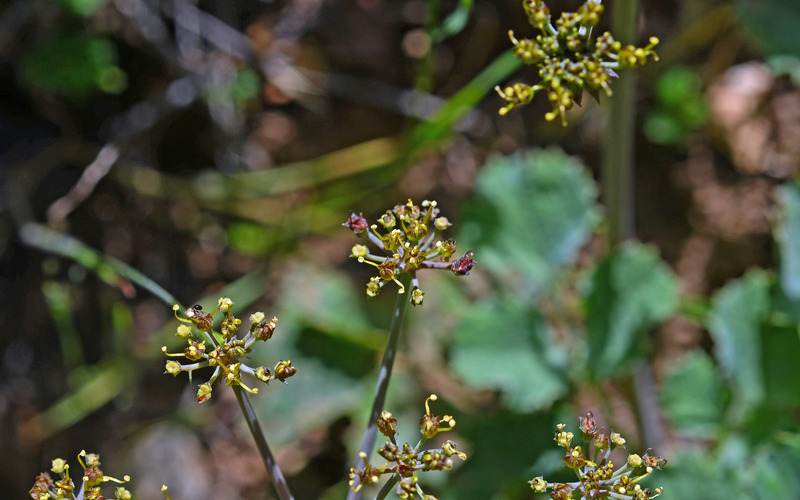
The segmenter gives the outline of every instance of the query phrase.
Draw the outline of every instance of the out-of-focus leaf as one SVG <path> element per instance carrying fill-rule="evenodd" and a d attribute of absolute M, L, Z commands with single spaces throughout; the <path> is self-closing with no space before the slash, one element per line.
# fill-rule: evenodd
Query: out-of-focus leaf
<path fill-rule="evenodd" d="M 66 9 L 78 15 L 87 16 L 91 15 L 103 8 L 107 0 L 61 0 L 61 5 Z"/>
<path fill-rule="evenodd" d="M 38 49 L 30 55 L 25 65 L 25 74 L 34 85 L 45 90 L 57 93 L 68 98 L 81 98 L 96 90 L 114 93 L 123 90 L 125 82 L 124 73 L 115 65 L 117 56 L 115 47 L 111 40 L 105 37 L 86 34 L 65 35 Z"/>
<path fill-rule="evenodd" d="M 602 262 L 595 271 L 591 281 L 587 299 L 587 329 L 589 352 L 589 365 L 592 372 L 598 378 L 606 377 L 636 360 L 636 349 L 640 346 L 647 329 L 666 319 L 676 310 L 678 303 L 678 282 L 673 272 L 664 264 L 653 250 L 640 244 L 631 243 L 622 246 Z"/>
<path fill-rule="evenodd" d="M 372 326 L 361 304 L 365 303 L 367 298 L 365 293 L 357 293 L 353 288 L 352 282 L 345 274 L 319 268 L 298 266 L 284 277 L 281 284 L 280 307 L 284 317 L 303 328 L 310 328 L 314 330 L 375 351 L 382 350 L 389 332 Z"/>
<path fill-rule="evenodd" d="M 440 43 L 444 40 L 461 32 L 466 25 L 473 5 L 473 0 L 460 0 L 458 5 L 454 11 L 447 16 L 437 28 L 432 31 L 431 36 L 432 41 L 436 44 Z"/>
<path fill-rule="evenodd" d="M 770 326 L 764 328 L 762 336 L 762 359 L 766 400 L 766 405 L 772 409 L 787 409 L 800 407 L 800 391 L 796 382 L 800 380 L 800 339 L 796 325 L 778 327 Z"/>
<path fill-rule="evenodd" d="M 542 413 L 531 415 L 508 414 L 487 415 L 480 417 L 465 416 L 459 417 L 456 429 L 470 444 L 468 458 L 462 465 L 452 472 L 453 477 L 448 488 L 438 496 L 444 500 L 483 500 L 495 498 L 529 498 L 518 489 L 514 495 L 505 493 L 516 486 L 523 486 L 530 494 L 530 487 L 525 481 L 538 474 L 524 475 L 540 455 L 557 447 L 553 441 L 552 418 L 550 414 Z"/>
<path fill-rule="evenodd" d="M 497 156 L 490 159 L 477 181 L 476 190 L 477 198 L 465 208 L 464 220 L 460 224 L 459 243 L 475 251 L 475 258 L 481 267 L 495 274 L 506 288 L 521 296 L 534 299 L 547 289 L 560 267 L 574 259 L 581 246 L 586 242 L 597 219 L 595 200 L 596 194 L 593 182 L 581 165 L 573 158 L 558 150 L 540 150 L 521 153 L 506 157 Z"/>
<path fill-rule="evenodd" d="M 715 344 L 716 357 L 725 375 L 731 380 L 733 391 L 733 399 L 731 413 L 734 420 L 742 417 L 746 412 L 762 402 L 764 398 L 764 379 L 762 366 L 761 327 L 769 309 L 769 277 L 762 271 L 752 271 L 740 279 L 730 282 L 713 297 L 708 327 Z"/>
<path fill-rule="evenodd" d="M 777 224 L 774 231 L 774 236 L 780 252 L 780 284 L 787 297 L 791 299 L 800 299 L 800 186 L 794 183 L 787 183 L 776 188 L 777 214 Z"/>
<path fill-rule="evenodd" d="M 718 376 L 716 366 L 709 356 L 700 350 L 685 355 L 668 373 L 661 388 L 663 408 L 675 428 L 682 433 L 692 436 L 706 438 L 713 436 L 716 428 L 721 422 L 724 406 L 724 395 L 722 383 Z"/>
<path fill-rule="evenodd" d="M 800 455 L 797 450 L 784 447 L 770 446 L 764 446 L 755 453 L 752 466 L 741 469 L 746 477 L 746 483 L 752 495 L 750 498 L 761 500 L 786 499 L 800 498 L 800 478 L 797 473 L 800 468 Z"/>
<path fill-rule="evenodd" d="M 522 63 L 513 55 L 513 51 L 509 50 L 499 56 L 465 86 L 454 95 L 431 116 L 429 120 L 416 127 L 412 134 L 408 148 L 409 151 L 415 151 L 419 148 L 446 137 L 458 122 L 463 117 L 477 105 L 494 86 L 520 67 Z"/>
<path fill-rule="evenodd" d="M 741 23 L 745 26 L 755 44 L 769 55 L 786 54 L 800 54 L 800 32 L 797 28 L 800 23 L 800 4 L 795 0 L 737 0 L 735 2 Z"/>
<path fill-rule="evenodd" d="M 552 338 L 546 321 L 532 309 L 510 302 L 484 301 L 466 312 L 455 333 L 451 356 L 451 365 L 463 382 L 477 388 L 494 388 L 502 391 L 502 399 L 507 407 L 516 411 L 525 412 L 546 407 L 564 394 L 567 388 L 567 382 L 565 374 L 566 355 Z"/>
<path fill-rule="evenodd" d="M 265 255 L 272 246 L 275 240 L 270 234 L 262 225 L 245 222 L 237 222 L 229 224 L 227 228 L 228 243 L 232 249 L 247 255 L 261 256 Z"/>

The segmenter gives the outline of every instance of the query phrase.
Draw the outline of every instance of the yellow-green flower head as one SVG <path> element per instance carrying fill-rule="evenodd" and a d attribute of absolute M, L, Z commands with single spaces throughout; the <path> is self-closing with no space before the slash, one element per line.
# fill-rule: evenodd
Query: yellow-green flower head
<path fill-rule="evenodd" d="M 565 113 L 573 107 L 573 103 L 580 104 L 584 89 L 597 99 L 601 90 L 611 96 L 610 80 L 617 77 L 614 70 L 638 67 L 647 63 L 649 59 L 659 60 L 653 48 L 658 44 L 658 38 L 651 37 L 646 47 L 623 46 L 607 32 L 597 37 L 597 42 L 591 42 L 592 28 L 597 25 L 604 8 L 598 0 L 588 0 L 575 12 L 563 12 L 552 25 L 550 12 L 543 0 L 523 0 L 523 6 L 531 25 L 541 32 L 533 39 L 517 38 L 512 31 L 508 34 L 514 49 L 514 55 L 526 64 L 538 66 L 541 82 L 533 86 L 517 83 L 502 88 L 498 86 L 494 89 L 507 102 L 499 111 L 499 115 L 505 115 L 513 108 L 530 103 L 536 93 L 544 91 L 553 109 L 544 116 L 549 122 L 561 116 L 562 125 L 566 126 Z"/>
<path fill-rule="evenodd" d="M 176 361 L 172 360 L 168 360 L 166 363 L 165 372 L 174 376 L 177 376 L 181 371 L 181 364 Z"/>
<path fill-rule="evenodd" d="M 368 249 L 366 245 L 356 244 L 358 245 L 354 245 L 351 251 L 351 255 L 356 258 L 361 259 L 367 257 L 368 253 Z"/>
<path fill-rule="evenodd" d="M 51 469 L 54 473 L 61 474 L 68 468 L 68 464 L 63 458 L 57 458 L 51 461 Z"/>
<path fill-rule="evenodd" d="M 637 468 L 642 466 L 644 462 L 642 458 L 637 454 L 630 454 L 627 458 L 627 463 L 632 467 Z"/>
<path fill-rule="evenodd" d="M 177 331 L 176 334 L 180 337 L 185 339 L 186 338 L 190 337 L 192 333 L 191 327 L 187 325 L 182 323 L 177 327 Z"/>
<path fill-rule="evenodd" d="M 531 489 L 538 493 L 545 492 L 548 485 L 547 480 L 546 482 L 542 476 L 538 476 L 529 481 L 531 485 Z"/>
<path fill-rule="evenodd" d="M 258 324 L 265 320 L 266 319 L 266 315 L 262 312 L 259 311 L 254 313 L 250 315 L 250 320 L 251 324 Z"/>
<path fill-rule="evenodd" d="M 367 295 L 374 298 L 385 284 L 393 280 L 398 286 L 398 294 L 404 294 L 405 288 L 399 279 L 402 274 L 411 275 L 414 287 L 419 288 L 415 272 L 421 269 L 448 269 L 459 275 L 466 275 L 474 262 L 459 261 L 456 269 L 456 263 L 448 264 L 455 251 L 455 241 L 451 239 L 440 241 L 436 240 L 440 233 L 452 225 L 447 218 L 439 215 L 439 210 L 435 201 L 426 200 L 417 206 L 411 199 L 405 205 L 397 205 L 379 219 L 380 225 L 374 224 L 369 226 L 370 231 L 361 231 L 367 224 L 363 216 L 352 215 L 344 225 L 351 228 L 357 235 L 364 235 L 386 255 L 373 255 L 365 244 L 358 244 L 352 247 L 351 256 L 360 262 L 376 267 L 378 276 L 371 278 L 366 288 Z M 410 293 L 413 305 L 422 304 L 423 292 Z"/>
<path fill-rule="evenodd" d="M 625 445 L 626 441 L 621 435 L 621 434 L 617 432 L 613 432 L 611 435 L 611 441 L 615 447 L 622 447 Z"/>
<path fill-rule="evenodd" d="M 233 302 L 230 298 L 226 297 L 221 297 L 218 301 L 218 309 L 223 312 L 227 312 L 227 311 L 231 310 L 232 306 L 233 306 Z"/>

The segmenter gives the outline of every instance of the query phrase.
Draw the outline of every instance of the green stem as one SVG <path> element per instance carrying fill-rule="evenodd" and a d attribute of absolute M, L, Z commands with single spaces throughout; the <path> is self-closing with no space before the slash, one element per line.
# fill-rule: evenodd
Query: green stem
<path fill-rule="evenodd" d="M 388 494 L 392 491 L 393 487 L 397 484 L 399 478 L 397 474 L 393 474 L 390 479 L 386 482 L 376 496 L 374 500 L 384 500 Z"/>
<path fill-rule="evenodd" d="M 368 458 L 372 452 L 377 433 L 377 427 L 376 422 L 384 408 L 389 383 L 393 366 L 397 351 L 399 337 L 406 310 L 410 301 L 407 293 L 397 296 L 387 345 L 381 365 L 373 403 L 372 409 L 362 441 L 359 453 L 359 457 L 355 468 L 360 471 L 365 465 L 365 459 L 360 456 L 363 452 Z M 411 275 L 404 273 L 399 279 L 406 290 L 410 290 Z M 361 489 L 357 491 L 349 491 L 347 500 L 357 500 L 361 498 Z M 354 479 L 353 488 L 359 484 L 357 475 Z"/>
<path fill-rule="evenodd" d="M 636 76 L 634 72 L 628 71 L 620 75 L 619 81 L 614 84 L 614 95 L 612 99 L 606 140 L 602 158 L 602 173 L 603 195 L 609 223 L 609 243 L 613 246 L 634 235 L 635 225 L 633 203 L 635 108 L 636 104 Z M 612 22 L 613 35 L 623 44 L 633 44 L 636 38 L 639 0 L 617 0 L 614 4 Z"/>
<path fill-rule="evenodd" d="M 277 464 L 272 454 L 248 397 L 244 392 L 242 388 L 238 386 L 232 386 L 250 431 L 275 488 L 281 500 L 294 500 L 282 471 Z"/>
<path fill-rule="evenodd" d="M 637 79 L 635 71 L 626 71 L 620 77 L 620 81 L 615 84 L 602 162 L 603 195 L 609 223 L 609 244 L 614 247 L 635 235 L 635 215 L 633 190 L 635 174 L 634 142 L 635 138 L 636 88 Z M 636 369 L 633 385 L 636 401 L 638 421 L 642 439 L 647 445 L 657 448 L 663 442 L 665 434 L 657 400 L 653 395 L 657 393 L 650 364 L 642 363 Z M 613 6 L 612 29 L 616 37 L 623 45 L 636 43 L 640 0 L 617 0 Z"/>

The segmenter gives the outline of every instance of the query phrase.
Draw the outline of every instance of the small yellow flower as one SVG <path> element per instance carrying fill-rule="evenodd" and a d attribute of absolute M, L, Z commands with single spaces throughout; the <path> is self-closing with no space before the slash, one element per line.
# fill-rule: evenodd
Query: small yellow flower
<path fill-rule="evenodd" d="M 548 484 L 544 479 L 543 476 L 538 476 L 529 481 L 531 485 L 531 489 L 538 493 L 545 492 Z"/>
<path fill-rule="evenodd" d="M 171 360 L 166 361 L 166 368 L 165 372 L 174 376 L 177 376 L 181 371 L 181 365 L 177 361 Z"/>
<path fill-rule="evenodd" d="M 191 329 L 188 325 L 184 324 L 180 324 L 177 328 L 177 332 L 176 333 L 179 337 L 184 338 L 184 339 L 190 337 L 192 332 Z"/>

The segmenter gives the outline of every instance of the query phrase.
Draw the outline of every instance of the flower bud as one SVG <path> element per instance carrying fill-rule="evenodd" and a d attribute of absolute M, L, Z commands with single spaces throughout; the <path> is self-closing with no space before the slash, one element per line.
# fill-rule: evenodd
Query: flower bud
<path fill-rule="evenodd" d="M 204 383 L 199 386 L 197 393 L 197 399 L 198 403 L 202 404 L 207 402 L 211 398 L 212 388 L 209 383 Z"/>
<path fill-rule="evenodd" d="M 283 382 L 288 378 L 294 375 L 297 370 L 291 364 L 291 360 L 286 361 L 280 360 L 276 365 L 274 371 L 276 378 Z"/>
<path fill-rule="evenodd" d="M 366 220 L 363 216 L 363 214 L 356 215 L 355 213 L 352 213 L 349 219 L 344 223 L 342 225 L 351 229 L 356 235 L 360 235 L 364 233 L 368 229 L 368 225 Z"/>
<path fill-rule="evenodd" d="M 476 262 L 472 259 L 473 255 L 473 251 L 468 251 L 462 257 L 458 259 L 451 265 L 451 269 L 455 275 L 468 275 L 470 271 Z"/>
<path fill-rule="evenodd" d="M 166 363 L 165 372 L 174 376 L 177 376 L 181 371 L 181 364 L 176 361 L 172 360 L 168 360 Z"/>

